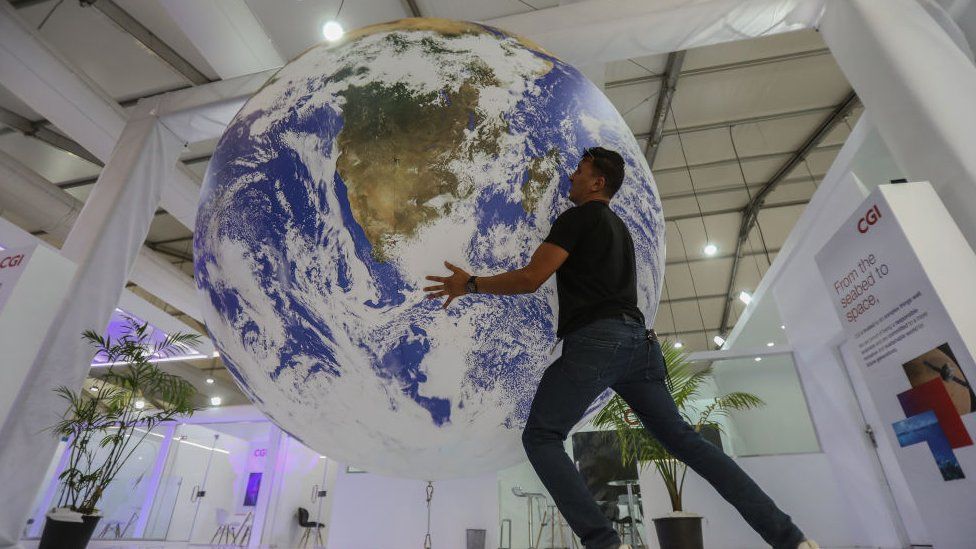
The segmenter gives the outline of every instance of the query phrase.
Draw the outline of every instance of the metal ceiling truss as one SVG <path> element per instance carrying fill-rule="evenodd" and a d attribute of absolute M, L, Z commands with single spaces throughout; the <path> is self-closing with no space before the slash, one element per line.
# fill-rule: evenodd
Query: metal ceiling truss
<path fill-rule="evenodd" d="M 25 136 L 34 138 L 54 147 L 74 155 L 100 167 L 104 165 L 100 160 L 76 142 L 54 131 L 41 122 L 34 122 L 0 106 L 0 124 L 5 125 L 19 132 Z"/>
<path fill-rule="evenodd" d="M 111 20 L 124 31 L 129 34 L 169 66 L 195 85 L 210 83 L 211 80 L 146 27 L 111 0 L 81 0 L 82 5 L 94 7 Z"/>
<path fill-rule="evenodd" d="M 644 154 L 649 168 L 653 169 L 653 165 L 662 139 L 667 116 L 670 110 L 685 57 L 685 51 L 677 51 L 669 54 L 667 59 L 665 71 L 663 75 L 648 140 L 646 144 Z"/>
<path fill-rule="evenodd" d="M 733 263 L 727 288 L 719 332 L 723 336 L 727 332 L 738 268 L 742 255 L 742 248 L 757 220 L 767 198 L 777 186 L 795 168 L 803 161 L 806 157 L 859 103 L 856 93 L 852 90 L 845 98 L 805 141 L 803 145 L 789 158 L 742 210 L 742 216 L 735 251 L 733 257 Z"/>

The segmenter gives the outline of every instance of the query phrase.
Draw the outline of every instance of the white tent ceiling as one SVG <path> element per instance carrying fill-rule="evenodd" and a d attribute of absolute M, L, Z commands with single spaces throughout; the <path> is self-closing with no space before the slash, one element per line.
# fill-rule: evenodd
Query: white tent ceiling
<path fill-rule="evenodd" d="M 852 91 L 816 31 L 801 31 L 757 39 L 687 50 L 653 168 L 668 219 L 666 292 L 656 323 L 658 331 L 680 339 L 692 350 L 711 348 L 710 338 L 720 331 L 740 224 L 749 201 L 785 165 Z M 99 0 L 87 7 L 75 0 L 8 0 L 53 49 L 124 106 L 141 97 L 194 85 L 194 80 L 214 80 L 273 67 L 281 59 L 291 59 L 321 39 L 320 24 L 336 15 L 340 0 Z M 861 110 L 856 106 L 822 139 L 767 197 L 758 217 L 758 228 L 749 233 L 734 283 L 729 328 L 743 308 L 734 295 L 755 288 L 851 129 Z M 25 134 L 17 121 L 58 132 L 7 89 L 0 89 L 0 137 L 0 149 L 79 200 L 86 200 L 101 167 Z M 340 20 L 349 28 L 410 16 L 414 4 L 423 15 L 484 21 L 572 2 L 547 0 L 371 0 L 343 3 Z M 606 92 L 644 146 L 651 129 L 668 55 L 611 61 L 587 73 L 605 76 Z M 164 255 L 191 277 L 190 230 L 166 212 L 156 214 L 146 245 Z M 213 142 L 196 144 L 182 157 L 189 170 L 202 177 Z M 705 242 L 715 243 L 719 250 L 715 257 L 704 256 Z M 136 23 L 119 25 L 118 11 Z M 19 221 L 30 232 L 42 227 Z"/>

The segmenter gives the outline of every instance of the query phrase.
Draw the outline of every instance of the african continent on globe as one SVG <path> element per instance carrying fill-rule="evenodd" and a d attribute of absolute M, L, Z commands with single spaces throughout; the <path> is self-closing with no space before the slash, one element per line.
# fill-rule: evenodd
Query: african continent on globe
<path fill-rule="evenodd" d="M 605 96 L 578 71 L 528 41 L 484 25 L 435 19 L 409 19 L 355 30 L 338 43 L 316 46 L 280 70 L 238 113 L 219 142 L 205 177 L 194 242 L 195 270 L 207 328 L 227 366 L 249 398 L 280 427 L 310 447 L 337 460 L 381 474 L 431 480 L 493 472 L 525 460 L 520 437 L 541 373 L 561 352 L 554 344 L 557 307 L 554 280 L 528 296 L 462 296 L 445 311 L 421 291 L 427 274 L 444 272 L 444 259 L 484 276 L 524 266 L 558 214 L 568 208 L 568 178 L 585 148 L 598 145 L 619 151 L 627 162 L 625 183 L 611 205 L 631 229 L 637 249 L 639 306 L 653 320 L 663 274 L 664 224 L 657 189 L 633 134 Z M 603 394 L 590 412 L 607 401 Z"/>

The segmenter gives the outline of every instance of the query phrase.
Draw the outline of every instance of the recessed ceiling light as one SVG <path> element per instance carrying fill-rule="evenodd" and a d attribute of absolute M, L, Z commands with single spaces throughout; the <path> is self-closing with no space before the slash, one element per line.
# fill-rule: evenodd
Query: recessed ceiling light
<path fill-rule="evenodd" d="M 781 330 L 785 330 L 785 325 L 781 325 Z"/>
<path fill-rule="evenodd" d="M 344 34 L 344 29 L 337 21 L 329 21 L 323 25 L 322 30 L 323 37 L 328 41 L 333 42 L 340 39 Z"/>
<path fill-rule="evenodd" d="M 146 402 L 142 399 L 138 399 L 136 400 L 135 400 L 133 405 L 135 409 L 140 410 L 144 409 L 146 404 Z"/>
<path fill-rule="evenodd" d="M 741 291 L 738 297 L 740 301 L 747 305 L 751 303 L 752 299 L 752 297 L 749 293 L 745 291 Z"/>
<path fill-rule="evenodd" d="M 98 388 L 94 386 L 92 386 L 91 388 L 90 386 L 90 391 L 93 392 L 98 392 Z"/>
<path fill-rule="evenodd" d="M 772 347 L 776 344 L 773 342 L 769 342 L 765 345 L 768 347 Z"/>
<path fill-rule="evenodd" d="M 760 362 L 762 361 L 762 357 L 755 357 L 755 362 Z"/>
<path fill-rule="evenodd" d="M 683 347 L 683 345 L 680 341 L 676 341 L 673 345 L 674 348 L 679 349 Z"/>
<path fill-rule="evenodd" d="M 206 378 L 206 383 L 209 384 L 214 384 L 215 382 L 214 378 L 210 377 Z"/>
<path fill-rule="evenodd" d="M 722 336 L 716 335 L 713 339 L 714 343 L 720 347 L 724 345 L 726 341 Z"/>
<path fill-rule="evenodd" d="M 705 245 L 703 250 L 706 255 L 711 256 L 715 255 L 716 254 L 718 250 L 717 246 L 711 243 L 709 243 Z"/>
<path fill-rule="evenodd" d="M 220 396 L 214 396 L 210 398 L 210 404 L 213 406 L 220 406 L 222 402 L 222 400 Z"/>

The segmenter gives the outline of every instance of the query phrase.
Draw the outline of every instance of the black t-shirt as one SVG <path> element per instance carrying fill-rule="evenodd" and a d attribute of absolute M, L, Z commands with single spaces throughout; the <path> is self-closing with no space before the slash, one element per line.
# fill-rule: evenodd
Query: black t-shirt
<path fill-rule="evenodd" d="M 644 318 L 637 304 L 636 277 L 636 264 L 633 241 L 629 231 L 624 223 L 605 202 L 591 201 L 565 211 L 556 219 L 545 241 L 559 246 L 569 252 L 569 256 L 556 272 L 559 313 L 557 336 L 561 337 L 595 320 L 626 314 L 644 323 Z"/>

